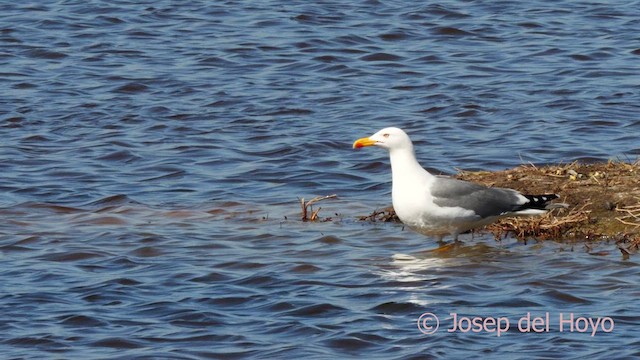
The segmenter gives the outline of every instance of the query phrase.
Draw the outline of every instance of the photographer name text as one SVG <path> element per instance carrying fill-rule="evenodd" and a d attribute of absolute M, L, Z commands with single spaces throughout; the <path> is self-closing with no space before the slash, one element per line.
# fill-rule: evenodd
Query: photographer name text
<path fill-rule="evenodd" d="M 467 316 L 456 313 L 449 313 L 449 317 L 444 319 L 442 332 L 446 327 L 446 332 L 451 333 L 457 332 L 462 333 L 490 333 L 501 336 L 510 330 L 522 333 L 547 333 L 552 331 L 574 333 L 586 333 L 593 337 L 599 334 L 612 332 L 616 324 L 610 316 L 600 317 L 578 315 L 571 313 L 560 313 L 553 317 L 549 312 L 541 314 L 534 314 L 528 312 L 516 320 L 503 316 L 488 316 L 484 317 L 478 316 Z M 434 334 L 441 327 L 440 321 L 434 313 L 423 313 L 418 320 L 418 329 L 424 334 Z"/>

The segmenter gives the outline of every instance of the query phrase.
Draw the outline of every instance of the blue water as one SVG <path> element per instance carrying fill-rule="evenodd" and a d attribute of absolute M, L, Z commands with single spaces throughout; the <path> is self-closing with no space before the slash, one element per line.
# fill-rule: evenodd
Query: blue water
<path fill-rule="evenodd" d="M 388 156 L 381 150 L 352 151 L 352 141 L 390 125 L 404 128 L 413 138 L 422 165 L 450 174 L 459 169 L 499 170 L 525 163 L 622 160 L 635 161 L 640 153 L 640 33 L 639 2 L 444 1 L 428 4 L 389 1 L 311 2 L 44 1 L 0 4 L 0 190 L 0 249 L 4 266 L 0 272 L 0 352 L 7 358 L 394 358 L 540 357 L 593 358 L 638 357 L 638 257 L 623 258 L 614 243 L 524 243 L 508 238 L 498 243 L 489 235 L 467 236 L 461 246 L 434 252 L 435 240 L 403 229 L 401 225 L 360 222 L 357 217 L 391 204 Z M 430 311 L 446 322 L 449 314 L 510 318 L 513 327 L 506 334 L 439 331 L 426 336 L 416 327 L 419 316 Z M 608 333 L 559 332 L 558 315 L 613 318 L 616 327 Z M 300 222 L 298 199 L 331 194 L 338 198 L 319 203 L 325 223 Z M 525 313 L 550 314 L 550 332 L 522 334 L 514 325 Z"/>

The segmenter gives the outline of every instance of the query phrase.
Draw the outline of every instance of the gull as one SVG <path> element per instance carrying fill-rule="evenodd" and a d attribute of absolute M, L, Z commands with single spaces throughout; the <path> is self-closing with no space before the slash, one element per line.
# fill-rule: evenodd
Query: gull
<path fill-rule="evenodd" d="M 406 225 L 419 233 L 430 236 L 436 236 L 440 243 L 445 235 L 452 235 L 457 242 L 459 234 L 494 222 L 504 217 L 535 215 L 543 214 L 554 208 L 567 208 L 567 204 L 549 202 L 560 197 L 556 194 L 526 195 L 512 189 L 488 187 L 480 184 L 456 179 L 450 177 L 431 174 L 420 165 L 416 159 L 412 141 L 402 129 L 390 127 L 381 130 L 371 136 L 358 139 L 353 144 L 354 149 L 372 146 L 384 148 L 389 151 L 392 173 L 392 203 L 397 216 Z"/>

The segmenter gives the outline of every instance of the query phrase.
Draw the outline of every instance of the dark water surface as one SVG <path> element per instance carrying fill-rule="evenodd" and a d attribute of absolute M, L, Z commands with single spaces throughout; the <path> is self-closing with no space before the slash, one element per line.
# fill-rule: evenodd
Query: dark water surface
<path fill-rule="evenodd" d="M 0 216 L 0 280 L 0 351 L 4 358 L 381 358 L 628 358 L 640 356 L 639 258 L 623 259 L 613 243 L 589 244 L 497 242 L 488 236 L 465 237 L 463 245 L 434 252 L 435 241 L 393 225 L 362 223 L 355 218 L 391 203 L 387 154 L 380 150 L 351 151 L 351 141 L 391 125 L 405 128 L 414 139 L 423 165 L 451 173 L 455 168 L 496 170 L 528 162 L 547 163 L 617 159 L 635 160 L 640 153 L 640 2 L 535 1 L 443 1 L 426 4 L 396 1 L 317 2 L 187 1 L 77 1 L 3 2 L 0 6 Z M 508 318 L 511 326 L 507 333 L 448 331 L 451 315 Z M 339 199 L 323 201 L 321 214 L 335 220 L 324 224 L 299 222 L 297 198 L 335 193 Z M 523 333 L 516 325 L 529 312 L 531 318 L 549 316 L 548 331 Z M 436 334 L 424 335 L 417 326 L 421 313 L 437 314 L 442 324 Z M 615 328 L 600 327 L 594 337 L 577 318 L 610 318 Z M 572 315 L 574 332 L 558 320 Z"/>

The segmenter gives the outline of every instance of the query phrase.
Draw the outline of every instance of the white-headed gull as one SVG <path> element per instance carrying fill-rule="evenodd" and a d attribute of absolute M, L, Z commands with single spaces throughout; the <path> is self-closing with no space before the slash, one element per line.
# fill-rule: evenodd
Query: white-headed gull
<path fill-rule="evenodd" d="M 433 175 L 423 168 L 416 159 L 412 142 L 407 134 L 399 128 L 391 127 L 381 130 L 369 137 L 359 139 L 354 142 L 353 148 L 376 146 L 387 149 L 389 153 L 392 171 L 392 203 L 398 218 L 409 227 L 420 233 L 437 237 L 440 242 L 444 236 L 450 234 L 457 240 L 460 233 L 489 224 L 504 217 L 542 214 L 553 208 L 566 207 L 566 204 L 549 204 L 551 200 L 559 198 L 557 194 L 533 195 L 525 195 L 513 189 L 487 187 L 480 184 L 455 179 L 450 177 Z"/>

